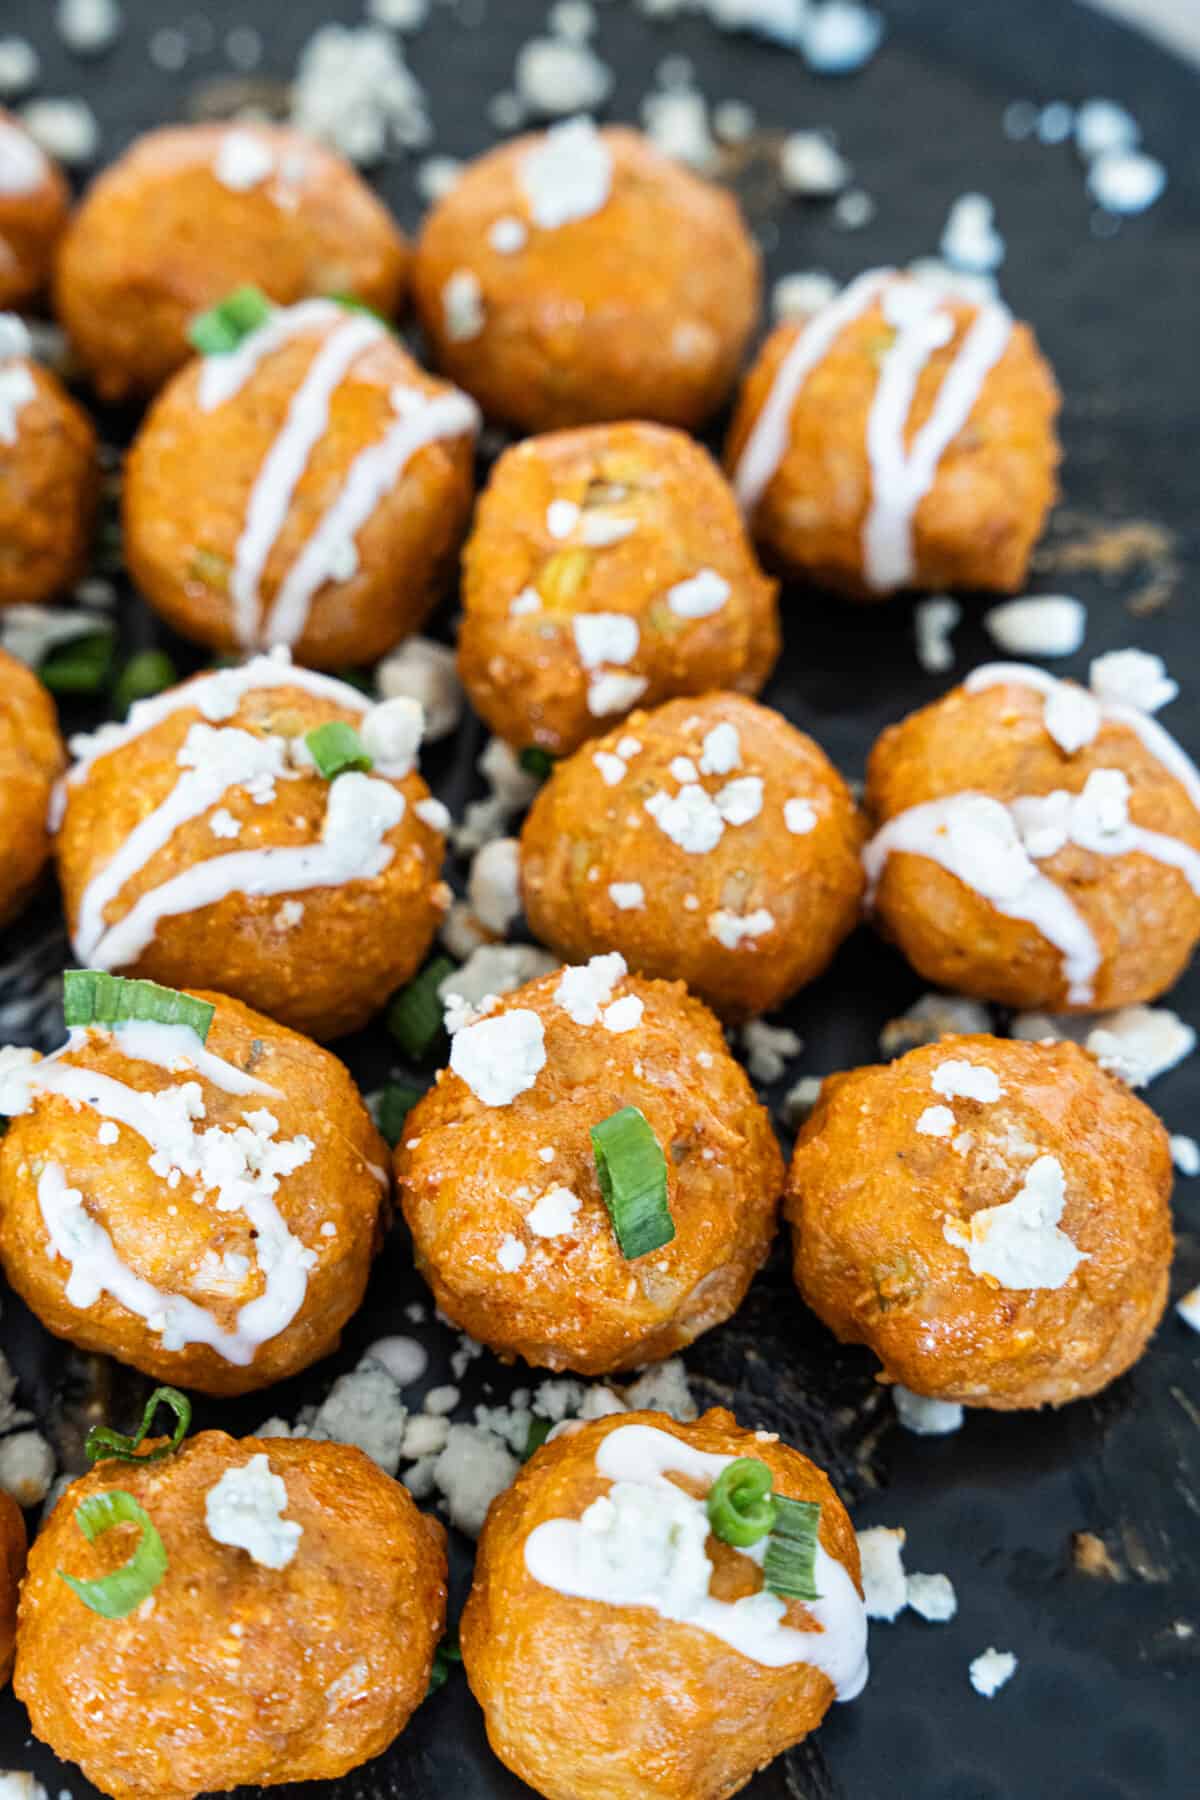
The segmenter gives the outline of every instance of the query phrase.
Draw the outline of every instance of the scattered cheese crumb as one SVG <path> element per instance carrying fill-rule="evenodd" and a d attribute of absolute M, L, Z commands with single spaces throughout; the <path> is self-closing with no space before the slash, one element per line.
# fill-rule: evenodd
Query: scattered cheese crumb
<path fill-rule="evenodd" d="M 1168 675 L 1161 656 L 1131 648 L 1107 653 L 1093 660 L 1088 671 L 1091 690 L 1104 702 L 1129 705 L 1147 713 L 1154 713 L 1175 699 L 1179 692 L 1179 684 Z"/>
<path fill-rule="evenodd" d="M 1052 658 L 1072 656 L 1081 648 L 1086 633 L 1087 613 L 1084 603 L 1072 596 L 1025 596 L 990 608 L 983 614 L 983 624 L 994 641 L 1012 655 Z"/>
<path fill-rule="evenodd" d="M 505 1106 L 533 1085 L 546 1060 L 543 1023 L 536 1013 L 519 1007 L 496 1017 L 487 1017 L 456 1032 L 451 1042 L 450 1067 L 485 1105 Z"/>
<path fill-rule="evenodd" d="M 805 130 L 792 133 L 785 138 L 780 151 L 780 172 L 784 188 L 789 192 L 808 197 L 831 197 L 846 186 L 851 176 L 850 166 L 821 131 Z"/>
<path fill-rule="evenodd" d="M 1174 1168 L 1184 1177 L 1193 1177 L 1200 1173 L 1200 1145 L 1193 1137 L 1177 1134 L 1172 1134 L 1169 1141 Z"/>
<path fill-rule="evenodd" d="M 514 1272 L 522 1266 L 526 1259 L 526 1250 L 524 1244 L 509 1233 L 504 1238 L 497 1253 L 496 1260 L 499 1267 L 506 1272 Z"/>
<path fill-rule="evenodd" d="M 278 1571 L 292 1561 L 303 1531 L 299 1523 L 282 1517 L 289 1498 L 284 1480 L 271 1470 L 267 1454 L 258 1452 L 245 1464 L 228 1468 L 205 1496 L 206 1527 L 210 1536 L 219 1543 L 246 1550 L 255 1564 Z"/>
<path fill-rule="evenodd" d="M 784 802 L 784 820 L 787 831 L 794 835 L 806 835 L 814 829 L 817 823 L 817 812 L 811 801 L 798 797 L 791 797 Z"/>
<path fill-rule="evenodd" d="M 447 337 L 451 342 L 468 342 L 479 336 L 484 329 L 485 317 L 481 284 L 472 270 L 460 269 L 453 272 L 447 280 L 442 291 L 443 320 Z"/>
<path fill-rule="evenodd" d="M 936 597 L 918 601 L 913 614 L 916 651 L 918 661 L 923 670 L 930 673 L 942 673 L 953 667 L 954 657 L 951 636 L 961 619 L 962 609 L 958 602 L 948 597 Z"/>
<path fill-rule="evenodd" d="M 803 1040 L 791 1028 L 771 1026 L 762 1018 L 748 1020 L 741 1030 L 742 1046 L 746 1053 L 749 1070 L 754 1080 L 766 1083 L 774 1082 L 784 1076 L 788 1060 L 802 1054 Z"/>
<path fill-rule="evenodd" d="M 897 1382 L 891 1389 L 892 1400 L 900 1423 L 908 1430 L 919 1436 L 938 1436 L 953 1433 L 963 1426 L 964 1410 L 961 1404 L 916 1394 Z"/>
<path fill-rule="evenodd" d="M 609 883 L 608 892 L 610 898 L 618 909 L 623 911 L 643 909 L 645 902 L 644 887 L 640 882 Z"/>
<path fill-rule="evenodd" d="M 861 1562 L 865 1606 L 868 1619 L 891 1621 L 897 1618 L 907 1603 L 906 1580 L 901 1553 L 907 1536 L 903 1528 L 876 1526 L 856 1533 Z"/>
<path fill-rule="evenodd" d="M 996 1072 L 988 1066 L 961 1060 L 947 1060 L 935 1068 L 931 1077 L 931 1084 L 935 1091 L 948 1098 L 968 1098 L 987 1104 L 996 1102 L 1003 1091 Z"/>
<path fill-rule="evenodd" d="M 1192 1329 L 1200 1333 L 1200 1285 L 1197 1285 L 1180 1299 L 1176 1309 L 1182 1319 Z"/>
<path fill-rule="evenodd" d="M 951 268 L 973 274 L 989 274 L 1001 265 L 1007 252 L 1004 240 L 994 226 L 994 207 L 987 197 L 978 193 L 965 193 L 952 204 L 940 242 L 941 254 Z"/>
<path fill-rule="evenodd" d="M 992 1646 L 972 1661 L 969 1668 L 969 1676 L 972 1688 L 983 1697 L 991 1698 L 1013 1675 L 1017 1667 L 1017 1658 L 1012 1652 L 1000 1652 Z"/>
<path fill-rule="evenodd" d="M 930 1106 L 925 1109 L 917 1120 L 915 1129 L 920 1134 L 943 1138 L 951 1136 L 955 1128 L 955 1117 L 952 1110 L 945 1106 Z"/>

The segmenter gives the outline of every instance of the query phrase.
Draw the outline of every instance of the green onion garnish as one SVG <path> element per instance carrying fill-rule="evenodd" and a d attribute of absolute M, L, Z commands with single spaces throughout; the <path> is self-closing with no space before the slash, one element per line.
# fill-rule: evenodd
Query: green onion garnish
<path fill-rule="evenodd" d="M 440 983 L 456 969 L 455 963 L 446 956 L 435 956 L 391 1001 L 386 1018 L 387 1027 L 405 1054 L 413 1060 L 421 1061 L 443 1030 L 444 1008 L 438 990 Z"/>
<path fill-rule="evenodd" d="M 124 1618 L 156 1589 L 166 1572 L 169 1562 L 162 1540 L 150 1517 L 128 1491 L 117 1489 L 90 1495 L 76 1508 L 74 1520 L 90 1544 L 112 1527 L 131 1523 L 141 1527 L 141 1537 L 132 1557 L 119 1568 L 102 1577 L 87 1580 L 74 1577 L 59 1568 L 58 1574 L 84 1603 L 98 1615 L 111 1619 Z"/>
<path fill-rule="evenodd" d="M 147 650 L 136 654 L 126 663 L 117 679 L 113 692 L 114 710 L 123 718 L 134 702 L 158 693 L 175 683 L 178 678 L 176 668 L 170 657 L 162 650 Z"/>
<path fill-rule="evenodd" d="M 796 1501 L 776 1494 L 774 1501 L 777 1516 L 769 1538 L 763 1568 L 764 1587 L 782 1598 L 814 1601 L 821 1598 L 815 1587 L 814 1572 L 821 1507 L 818 1503 Z"/>
<path fill-rule="evenodd" d="M 530 745 L 519 751 L 518 761 L 522 769 L 529 774 L 539 779 L 546 779 L 553 770 L 555 759 L 549 752 L 539 746 Z"/>
<path fill-rule="evenodd" d="M 551 1427 L 551 1420 L 536 1416 L 531 1419 L 522 1460 L 527 1462 L 547 1440 Z"/>
<path fill-rule="evenodd" d="M 243 339 L 262 326 L 271 315 L 272 305 L 260 289 L 252 285 L 243 285 L 234 290 L 213 307 L 193 317 L 187 327 L 187 336 L 193 348 L 202 355 L 224 354 L 235 350 Z"/>
<path fill-rule="evenodd" d="M 103 632 L 75 639 L 46 657 L 39 666 L 38 673 L 45 686 L 54 694 L 66 696 L 90 696 L 101 692 L 109 682 L 114 659 L 115 635 L 111 632 Z"/>
<path fill-rule="evenodd" d="M 446 1637 L 436 1646 L 431 1671 L 427 1697 L 440 1689 L 446 1682 L 452 1665 L 462 1663 L 462 1652 L 456 1637 L 449 1632 Z"/>
<path fill-rule="evenodd" d="M 307 732 L 304 740 L 322 777 L 330 780 L 347 771 L 369 771 L 373 764 L 355 727 L 343 721 L 337 720 L 324 723 Z"/>
<path fill-rule="evenodd" d="M 401 1138 L 408 1114 L 422 1096 L 424 1090 L 414 1085 L 406 1083 L 389 1083 L 382 1089 L 376 1109 L 377 1122 L 380 1133 L 393 1149 Z"/>
<path fill-rule="evenodd" d="M 706 1497 L 706 1507 L 711 1531 L 721 1541 L 738 1548 L 749 1548 L 770 1533 L 776 1523 L 777 1507 L 772 1492 L 772 1474 L 766 1464 L 755 1458 L 738 1458 L 727 1466 L 716 1478 Z"/>
<path fill-rule="evenodd" d="M 326 296 L 344 309 L 367 315 L 386 327 L 389 331 L 393 330 L 391 321 L 379 310 L 349 291 L 337 291 Z"/>
<path fill-rule="evenodd" d="M 623 1256 L 632 1261 L 673 1241 L 675 1229 L 668 1206 L 666 1159 L 646 1118 L 636 1107 L 626 1106 L 590 1129 L 601 1193 Z"/>
<path fill-rule="evenodd" d="M 146 1403 L 139 1429 L 133 1436 L 127 1436 L 103 1425 L 92 1426 L 85 1441 L 85 1451 L 89 1464 L 104 1459 L 151 1462 L 165 1458 L 178 1450 L 191 1424 L 191 1404 L 187 1397 L 174 1387 L 163 1386 L 155 1389 Z M 175 1413 L 175 1424 L 169 1441 L 141 1455 L 140 1447 L 148 1433 L 159 1404 L 169 1407 Z"/>
<path fill-rule="evenodd" d="M 145 1021 L 189 1026 L 205 1043 L 215 1010 L 213 1004 L 147 980 L 124 978 L 101 971 L 67 970 L 63 978 L 63 999 L 65 1022 L 68 1027 L 109 1026 L 131 1021 Z"/>

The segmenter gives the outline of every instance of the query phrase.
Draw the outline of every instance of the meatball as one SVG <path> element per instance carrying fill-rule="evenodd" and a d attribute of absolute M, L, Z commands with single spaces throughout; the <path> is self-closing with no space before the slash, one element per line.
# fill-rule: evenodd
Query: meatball
<path fill-rule="evenodd" d="M 979 307 L 929 284 L 885 270 L 862 276 L 805 324 L 783 324 L 769 337 L 742 390 L 730 435 L 727 457 L 734 484 L 757 539 L 783 567 L 869 601 L 909 587 L 1016 590 L 1024 581 L 1031 551 L 1056 494 L 1058 390 L 1031 332 L 996 301 Z"/>
<path fill-rule="evenodd" d="M 69 396 L 56 377 L 33 360 L 28 331 L 14 315 L 0 314 L 0 606 L 47 601 L 75 582 L 86 570 L 100 488 L 96 433 L 87 415 Z"/>
<path fill-rule="evenodd" d="M 1060 1404 L 1098 1391 L 1129 1368 L 1142 1352 L 1165 1307 L 1172 1247 L 1170 1154 L 1166 1133 L 1151 1111 L 1072 1042 L 1035 1043 L 952 1036 L 912 1051 L 894 1063 L 829 1077 L 796 1146 L 785 1211 L 793 1229 L 794 1275 L 804 1298 L 841 1341 L 866 1343 L 882 1361 L 884 1377 L 924 1396 L 1002 1410 Z"/>
<path fill-rule="evenodd" d="M 846 1512 L 823 1471 L 774 1435 L 740 1429 L 731 1413 L 714 1408 L 690 1426 L 651 1411 L 604 1418 L 547 1442 L 492 1507 L 480 1540 L 474 1581 L 460 1627 L 464 1661 L 473 1693 L 484 1710 L 490 1745 L 506 1766 L 548 1800 L 721 1800 L 741 1789 L 755 1771 L 818 1727 L 834 1698 L 853 1699 L 866 1679 L 866 1625 L 856 1539 Z M 820 1601 L 784 1600 L 764 1591 L 760 1557 L 733 1548 L 710 1532 L 704 1497 L 725 1466 L 742 1457 L 767 1465 L 775 1494 L 820 1506 L 814 1577 Z"/>
<path fill-rule="evenodd" d="M 868 761 L 867 803 L 878 828 L 865 853 L 877 920 L 926 980 L 1018 1008 L 1081 1011 L 1122 1006 L 1156 997 L 1177 980 L 1200 937 L 1200 773 L 1149 713 L 1021 665 L 984 665 L 948 695 L 883 732 Z M 1121 663 L 1135 651 L 1100 660 Z"/>
<path fill-rule="evenodd" d="M 767 1114 L 727 1049 L 715 1018 L 680 985 L 627 978 L 621 956 L 609 955 L 537 979 L 455 1023 L 449 1066 L 409 1115 L 394 1166 L 419 1268 L 448 1318 L 504 1357 L 590 1375 L 632 1368 L 668 1356 L 734 1313 L 771 1243 L 783 1167 Z M 591 1130 L 625 1108 L 639 1109 L 656 1143 L 674 1235 L 662 1247 L 626 1260 L 601 1193 Z"/>
<path fill-rule="evenodd" d="M 33 673 L 8 653 L 0 650 L 0 927 L 10 922 L 22 908 L 43 869 L 51 848 L 46 822 L 53 783 L 66 763 L 53 700 Z"/>
<path fill-rule="evenodd" d="M 763 577 L 747 540 L 732 494 L 705 450 L 681 433 L 646 423 L 589 427 L 525 441 L 501 457 L 484 494 L 464 556 L 464 618 L 460 635 L 460 669 L 473 703 L 495 733 L 516 746 L 537 745 L 564 755 L 640 701 L 653 706 L 675 694 L 728 688 L 755 694 L 768 678 L 780 648 L 774 584 Z"/>
<path fill-rule="evenodd" d="M 414 769 L 421 709 L 403 698 L 372 707 L 356 689 L 273 658 L 260 657 L 243 666 L 198 677 L 134 707 L 126 724 L 74 742 L 81 756 L 69 773 L 55 851 L 76 955 L 88 966 L 148 976 L 173 987 L 198 982 L 238 996 L 287 1025 L 324 1040 L 358 1029 L 420 965 L 450 899 L 439 877 L 447 816 Z M 334 720 L 355 727 L 369 772 L 355 767 L 326 780 L 314 766 L 307 738 Z"/>
<path fill-rule="evenodd" d="M 332 1351 L 362 1296 L 377 1240 L 387 1180 L 385 1149 L 346 1070 L 331 1054 L 230 998 L 199 994 L 216 1007 L 205 1042 L 186 1025 L 143 1022 L 73 1031 L 63 1049 L 40 1061 L 30 1051 L 0 1051 L 0 1110 L 12 1118 L 0 1146 L 0 1260 L 10 1283 L 51 1332 L 88 1351 L 109 1355 L 175 1385 L 230 1395 L 285 1379 Z"/>
<path fill-rule="evenodd" d="M 455 556 L 471 504 L 475 405 L 423 372 L 378 319 L 333 301 L 313 301 L 276 313 L 232 351 L 205 356 L 181 371 L 153 406 L 130 452 L 123 494 L 126 554 L 131 573 L 148 600 L 176 630 L 219 651 L 287 644 L 302 662 L 324 667 L 372 662 L 424 622 Z"/>
<path fill-rule="evenodd" d="M 63 238 L 55 276 L 56 309 L 97 392 L 108 403 L 149 397 L 189 357 L 189 320 L 241 285 L 253 284 L 284 306 L 311 296 L 348 293 L 390 318 L 402 300 L 409 254 L 403 236 L 381 202 L 352 168 L 333 151 L 284 126 L 239 123 L 174 126 L 145 134 L 91 186 Z"/>
<path fill-rule="evenodd" d="M 356 1448 L 321 1441 L 241 1438 L 207 1430 L 162 1461 L 103 1462 L 63 1494 L 34 1545 L 21 1603 L 14 1689 L 27 1706 L 34 1733 L 114 1800 L 187 1800 L 201 1792 L 338 1777 L 380 1753 L 395 1739 L 424 1697 L 446 1607 L 444 1530 Z M 130 1524 L 105 1531 L 90 1545 L 77 1524 L 78 1507 L 119 1489 L 134 1498 L 161 1539 L 168 1564 L 150 1599 L 122 1618 L 101 1617 L 61 1578 L 100 1579 L 130 1556 L 138 1539 Z"/>
<path fill-rule="evenodd" d="M 40 298 L 47 286 L 55 248 L 67 218 L 70 202 L 69 188 L 62 173 L 11 114 L 0 107 L 0 310 L 24 307 Z"/>
<path fill-rule="evenodd" d="M 699 700 L 674 699 L 651 713 L 638 713 L 555 768 L 526 819 L 521 838 L 521 881 L 525 910 L 533 933 L 565 957 L 583 957 L 604 946 L 616 949 L 645 974 L 681 979 L 727 1019 L 740 1019 L 772 1008 L 822 971 L 857 920 L 863 884 L 860 821 L 849 791 L 820 748 L 775 712 L 735 695 L 711 694 Z"/>
<path fill-rule="evenodd" d="M 488 414 L 532 432 L 609 419 L 647 418 L 694 429 L 722 403 L 734 377 L 760 305 L 759 256 L 733 198 L 661 154 L 644 136 L 624 128 L 597 129 L 579 118 L 496 148 L 469 166 L 426 218 L 417 246 L 413 297 L 439 366 L 477 397 Z"/>
<path fill-rule="evenodd" d="M 0 1685 L 8 1682 L 12 1672 L 15 1651 L 18 1597 L 27 1557 L 27 1538 L 23 1516 L 18 1505 L 7 1493 L 0 1489 Z"/>

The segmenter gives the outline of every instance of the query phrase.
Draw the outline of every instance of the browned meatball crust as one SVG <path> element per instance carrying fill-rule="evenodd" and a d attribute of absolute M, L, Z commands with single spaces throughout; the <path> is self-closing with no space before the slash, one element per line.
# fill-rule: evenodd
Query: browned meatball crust
<path fill-rule="evenodd" d="M 23 1516 L 18 1505 L 7 1493 L 0 1490 L 0 1685 L 6 1684 L 11 1676 L 15 1654 L 18 1597 L 27 1557 L 27 1536 Z"/>
<path fill-rule="evenodd" d="M 66 759 L 53 699 L 31 671 L 9 653 L 0 650 L 0 926 L 8 923 L 20 910 L 41 873 L 50 852 L 50 838 L 46 823 L 53 784 L 64 769 Z"/>
<path fill-rule="evenodd" d="M 86 570 L 100 490 L 96 432 L 88 416 L 71 398 L 55 376 L 25 355 L 0 362 L 0 381 L 19 381 L 20 403 L 9 411 L 10 431 L 4 432 L 5 398 L 0 394 L 0 606 L 48 601 L 73 584 Z"/>
<path fill-rule="evenodd" d="M 55 248 L 67 220 L 71 194 L 64 175 L 13 116 L 0 107 L 0 310 L 23 308 L 41 297 L 48 284 Z"/>

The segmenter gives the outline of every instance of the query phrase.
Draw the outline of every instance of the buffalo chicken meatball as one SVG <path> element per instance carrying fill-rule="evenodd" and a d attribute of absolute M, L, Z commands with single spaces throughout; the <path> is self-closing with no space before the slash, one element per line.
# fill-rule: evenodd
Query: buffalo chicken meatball
<path fill-rule="evenodd" d="M 408 254 L 404 239 L 384 207 L 350 165 L 332 151 L 283 126 L 240 124 L 173 126 L 142 137 L 92 185 L 63 238 L 56 274 L 56 309 L 98 393 L 109 403 L 148 397 L 187 359 L 189 321 L 241 285 L 254 284 L 282 305 L 321 295 L 349 293 L 386 316 L 394 315 L 404 291 Z"/>
<path fill-rule="evenodd" d="M 729 1412 L 714 1408 L 693 1425 L 680 1425 L 659 1412 L 632 1413 L 593 1422 L 547 1443 L 493 1505 L 481 1537 L 474 1582 L 460 1627 L 463 1655 L 472 1691 L 484 1710 L 490 1745 L 507 1767 L 549 1800 L 726 1800 L 762 1766 L 817 1728 L 834 1699 L 854 1699 L 866 1678 L 866 1629 L 856 1538 L 845 1511 L 823 1471 L 771 1434 L 742 1430 Z M 754 1461 L 772 1495 L 818 1507 L 811 1602 L 781 1598 L 765 1587 L 761 1540 L 747 1551 L 732 1547 L 705 1506 L 714 1485 L 741 1458 Z"/>
<path fill-rule="evenodd" d="M 85 573 L 100 486 L 95 430 L 84 411 L 70 398 L 56 377 L 33 361 L 28 331 L 15 315 L 0 313 L 0 607 L 21 603 L 38 604 L 55 596 Z"/>
<path fill-rule="evenodd" d="M 131 573 L 153 606 L 183 634 L 219 650 L 287 644 L 302 662 L 327 667 L 374 661 L 424 621 L 456 553 L 471 501 L 475 407 L 467 398 L 424 374 L 377 318 L 334 301 L 318 300 L 272 313 L 233 349 L 207 355 L 181 371 L 156 402 L 131 450 L 124 489 L 125 548 Z"/>
<path fill-rule="evenodd" d="M 361 1298 L 376 1245 L 387 1178 L 385 1149 L 347 1072 L 331 1054 L 229 998 L 199 995 L 216 1006 L 206 1038 L 185 1024 L 138 1019 L 107 1027 L 75 1028 L 61 1050 L 40 1061 L 31 1051 L 0 1051 L 0 1110 L 12 1119 L 0 1145 L 0 1257 L 8 1280 L 50 1331 L 86 1350 L 106 1354 L 178 1386 L 225 1394 L 249 1391 L 285 1378 L 332 1351 Z"/>
<path fill-rule="evenodd" d="M 24 307 L 41 297 L 48 284 L 54 252 L 68 215 L 70 196 L 66 179 L 13 116 L 0 108 L 0 309 Z"/>
<path fill-rule="evenodd" d="M 759 305 L 760 275 L 758 254 L 732 197 L 665 157 L 640 133 L 576 120 L 496 148 L 470 165 L 428 215 L 420 236 L 414 271 L 414 298 L 439 366 L 477 397 L 488 414 L 534 432 L 593 421 L 640 417 L 695 428 L 719 406 L 733 380 Z"/>
<path fill-rule="evenodd" d="M 628 978 L 620 955 L 608 955 L 532 982 L 455 1023 L 449 1067 L 409 1114 L 395 1163 L 400 1195 L 420 1268 L 449 1319 L 503 1356 L 590 1375 L 631 1368 L 668 1356 L 734 1313 L 771 1242 L 783 1168 L 767 1114 L 727 1049 L 714 1016 L 680 986 Z M 658 1247 L 642 1253 L 620 1233 L 603 1195 L 594 1130 L 620 1113 L 637 1141 L 636 1159 L 660 1182 Z"/>
<path fill-rule="evenodd" d="M 863 879 L 859 856 L 862 832 L 850 792 L 818 746 L 778 714 L 738 695 L 710 694 L 699 700 L 678 699 L 632 718 L 559 765 L 533 804 L 521 836 L 521 879 L 526 915 L 535 934 L 565 957 L 582 957 L 611 946 L 645 974 L 681 979 L 726 1018 L 737 1019 L 771 1009 L 822 971 L 857 920 Z"/>
<path fill-rule="evenodd" d="M 913 587 L 1017 588 L 1024 579 L 1031 551 L 1056 492 L 1058 391 L 1030 330 L 996 301 L 977 306 L 923 282 L 884 270 L 862 276 L 805 324 L 783 324 L 769 337 L 743 388 L 729 440 L 728 465 L 754 535 L 781 566 L 868 600 Z"/>
<path fill-rule="evenodd" d="M 1172 1244 L 1170 1213 L 1171 1161 L 1166 1132 L 1146 1107 L 1073 1043 L 1025 1043 L 981 1037 L 951 1037 L 913 1051 L 893 1064 L 829 1077 L 797 1145 L 785 1210 L 793 1229 L 795 1278 L 805 1299 L 841 1341 L 865 1343 L 880 1358 L 885 1378 L 929 1398 L 1003 1410 L 1061 1404 L 1100 1390 L 1136 1362 L 1165 1308 Z"/>
<path fill-rule="evenodd" d="M 14 1661 L 19 1590 L 26 1564 L 27 1538 L 23 1516 L 17 1503 L 4 1491 L 0 1489 L 0 1684 L 6 1684 L 11 1676 Z"/>
<path fill-rule="evenodd" d="M 1200 773 L 1150 713 L 1121 694 L 1138 694 L 1137 677 L 1152 660 L 1137 652 L 1115 652 L 1093 663 L 1093 692 L 1022 665 L 984 665 L 949 695 L 886 730 L 870 754 L 866 798 L 878 830 L 865 851 L 876 920 L 929 982 L 1019 1008 L 1086 1011 L 1153 999 L 1177 980 L 1200 937 Z"/>
<path fill-rule="evenodd" d="M 8 923 L 20 910 L 41 873 L 51 848 L 46 822 L 53 785 L 66 763 L 53 700 L 33 673 L 8 653 L 0 651 L 0 926 Z"/>
<path fill-rule="evenodd" d="M 460 635 L 460 668 L 472 702 L 494 731 L 515 746 L 537 745 L 559 755 L 569 752 L 640 702 L 653 706 L 675 694 L 726 688 L 756 694 L 770 674 L 780 647 L 774 588 L 755 563 L 731 492 L 706 452 L 683 434 L 647 423 L 595 426 L 525 441 L 501 457 L 484 494 L 464 556 L 464 618 Z"/>
<path fill-rule="evenodd" d="M 14 1684 L 38 1736 L 113 1800 L 188 1800 L 202 1792 L 339 1777 L 387 1749 L 425 1696 L 447 1598 L 444 1531 L 358 1449 L 328 1442 L 241 1439 L 208 1430 L 163 1460 L 105 1461 L 66 1489 L 36 1542 L 22 1596 Z M 161 1573 L 141 1604 L 114 1618 L 93 1611 L 72 1583 L 99 1584 L 134 1553 L 141 1530 L 162 1542 Z M 134 1503 L 133 1522 L 108 1525 L 89 1543 L 80 1528 L 80 1513 L 120 1491 Z"/>
<path fill-rule="evenodd" d="M 414 769 L 422 715 L 417 703 L 401 698 L 371 707 L 357 689 L 264 656 L 243 666 L 198 677 L 132 709 L 127 723 L 72 742 L 80 757 L 68 774 L 56 851 L 76 955 L 89 966 L 145 975 L 175 987 L 195 980 L 233 994 L 288 1025 L 325 1039 L 359 1028 L 420 965 L 450 898 L 439 878 L 446 814 Z M 320 745 L 333 724 L 349 735 L 354 764 L 316 764 L 310 738 Z"/>

